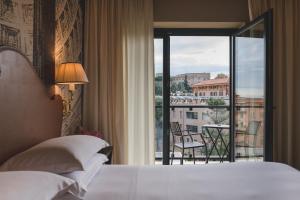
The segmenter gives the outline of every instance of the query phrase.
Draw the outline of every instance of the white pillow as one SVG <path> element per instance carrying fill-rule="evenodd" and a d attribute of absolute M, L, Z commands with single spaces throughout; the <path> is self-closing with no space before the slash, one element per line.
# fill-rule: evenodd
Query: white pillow
<path fill-rule="evenodd" d="M 9 172 L 0 172 L 0 190 L 1 200 L 49 200 L 62 195 L 69 193 L 78 198 L 82 198 L 85 192 L 74 180 L 58 175 L 51 173 L 46 172 L 28 171 L 11 171 Z"/>
<path fill-rule="evenodd" d="M 0 171 L 46 171 L 60 174 L 61 173 L 66 173 L 80 170 L 84 170 L 86 162 L 90 160 L 94 154 L 109 144 L 103 140 L 93 136 L 81 135 L 73 135 L 50 139 L 39 144 L 21 153 L 14 156 L 7 161 L 1 166 Z"/>
<path fill-rule="evenodd" d="M 106 156 L 103 154 L 97 153 L 87 163 L 85 171 L 75 171 L 70 173 L 62 174 L 61 175 L 72 179 L 75 180 L 86 192 L 88 186 L 92 180 L 100 170 L 105 162 L 109 161 L 108 160 L 107 156 Z"/>

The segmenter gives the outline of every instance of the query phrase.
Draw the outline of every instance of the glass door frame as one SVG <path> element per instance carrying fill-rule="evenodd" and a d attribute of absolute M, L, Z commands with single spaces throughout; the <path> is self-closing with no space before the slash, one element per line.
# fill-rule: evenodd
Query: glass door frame
<path fill-rule="evenodd" d="M 273 99 L 273 39 L 273 10 L 271 9 L 244 26 L 233 34 L 231 47 L 232 51 L 231 55 L 232 55 L 231 80 L 231 109 L 232 107 L 231 114 L 231 123 L 232 121 L 231 128 L 231 141 L 233 146 L 231 146 L 231 154 L 230 158 L 235 162 L 235 99 L 235 71 L 236 67 L 235 56 L 236 36 L 250 29 L 260 23 L 264 21 L 265 39 L 265 58 L 266 56 L 265 64 L 266 68 L 265 87 L 265 105 L 264 103 L 265 110 L 265 114 L 264 118 L 265 122 L 264 137 L 264 161 L 273 161 Z"/>
<path fill-rule="evenodd" d="M 237 29 L 205 29 L 183 28 L 154 28 L 154 38 L 163 39 L 163 148 L 162 165 L 170 165 L 170 133 L 169 129 L 170 115 L 170 36 L 226 36 L 230 37 L 230 69 L 230 78 L 233 67 L 232 57 L 233 59 L 232 52 L 233 54 L 232 47 L 232 38 L 233 34 L 237 32 Z M 232 91 L 230 91 L 230 103 L 229 107 L 230 113 L 230 124 L 232 124 L 232 99 Z M 230 155 L 234 155 L 233 151 L 234 144 L 235 143 L 231 142 L 229 152 L 230 150 L 229 159 L 230 161 L 234 161 L 234 156 L 233 157 Z M 230 126 L 230 136 L 233 133 L 232 126 Z M 232 85 L 232 78 L 230 79 L 230 85 Z"/>

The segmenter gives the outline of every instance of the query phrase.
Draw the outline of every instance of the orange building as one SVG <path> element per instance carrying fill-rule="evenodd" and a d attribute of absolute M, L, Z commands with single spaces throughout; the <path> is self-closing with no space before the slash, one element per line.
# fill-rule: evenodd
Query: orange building
<path fill-rule="evenodd" d="M 214 79 L 206 80 L 200 82 L 193 85 L 192 84 L 192 89 L 195 96 L 208 97 L 224 97 L 229 96 L 229 78 L 226 76 L 219 76 Z"/>

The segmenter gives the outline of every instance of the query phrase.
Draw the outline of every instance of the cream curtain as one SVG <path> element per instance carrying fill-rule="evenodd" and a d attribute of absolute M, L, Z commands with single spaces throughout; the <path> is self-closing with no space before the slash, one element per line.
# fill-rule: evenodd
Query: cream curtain
<path fill-rule="evenodd" d="M 125 79 L 127 84 L 126 101 L 126 106 L 127 110 L 125 119 L 127 119 L 128 141 L 128 163 L 137 165 L 154 163 L 154 91 L 154 75 L 153 56 L 154 52 L 153 27 L 153 4 L 152 0 L 125 0 L 125 16 L 127 20 L 124 21 L 124 43 L 125 67 L 126 75 Z"/>
<path fill-rule="evenodd" d="M 273 46 L 274 50 L 273 71 L 274 69 L 274 104 L 275 108 L 274 113 L 274 161 L 286 163 L 300 169 L 300 119 L 299 115 L 300 111 L 300 92 L 299 88 L 300 82 L 300 14 L 300 0 L 249 0 L 249 4 L 250 18 L 254 18 L 271 8 L 273 8 L 274 30 L 273 28 L 274 40 Z"/>
<path fill-rule="evenodd" d="M 153 51 L 153 15 L 152 0 L 86 0 L 85 34 L 84 38 L 85 50 L 85 64 L 86 70 L 90 83 L 85 86 L 84 95 L 84 126 L 89 129 L 101 131 L 105 137 L 114 147 L 114 152 L 113 159 L 114 163 L 129 164 L 151 164 L 154 160 L 154 91 L 153 86 L 154 82 Z"/>

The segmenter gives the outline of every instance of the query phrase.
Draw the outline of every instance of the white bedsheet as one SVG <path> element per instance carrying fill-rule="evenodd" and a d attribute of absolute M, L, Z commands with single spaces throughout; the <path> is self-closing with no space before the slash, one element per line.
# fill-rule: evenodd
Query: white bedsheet
<path fill-rule="evenodd" d="M 90 200 L 300 200 L 300 172 L 286 165 L 275 163 L 250 162 L 248 163 L 239 163 L 217 164 L 186 166 L 145 166 L 141 167 L 125 166 L 104 166 L 89 186 L 85 199 Z"/>

